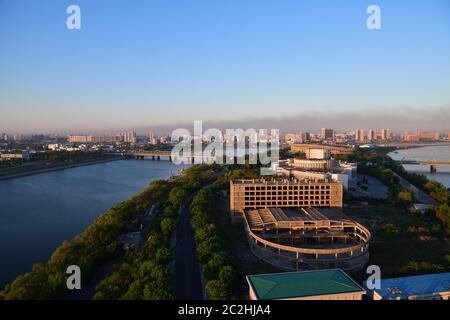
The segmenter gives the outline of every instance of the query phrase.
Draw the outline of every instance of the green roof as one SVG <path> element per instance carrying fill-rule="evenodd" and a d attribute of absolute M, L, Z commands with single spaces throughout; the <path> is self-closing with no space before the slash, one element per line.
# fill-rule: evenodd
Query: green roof
<path fill-rule="evenodd" d="M 251 275 L 247 276 L 247 280 L 252 288 L 258 299 L 262 300 L 267 299 L 285 299 L 299 297 L 304 297 L 320 295 L 328 295 L 344 293 L 359 292 L 364 292 L 364 289 L 359 285 L 344 272 L 339 269 L 333 269 L 329 270 L 279 273 L 255 275 Z"/>

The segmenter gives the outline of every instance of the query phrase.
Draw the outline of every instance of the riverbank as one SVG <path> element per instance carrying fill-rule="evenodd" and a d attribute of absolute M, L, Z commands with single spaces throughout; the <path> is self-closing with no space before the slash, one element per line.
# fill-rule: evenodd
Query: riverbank
<path fill-rule="evenodd" d="M 2 200 L 2 208 L 0 212 L 0 244 L 0 256 L 5 257 L 0 265 L 0 288 L 20 274 L 30 272 L 33 264 L 37 262 L 44 263 L 50 258 L 55 249 L 65 241 L 73 238 L 84 230 L 104 213 L 117 204 L 138 194 L 147 187 L 150 182 L 163 179 L 168 179 L 177 174 L 180 169 L 187 166 L 178 166 L 167 161 L 135 160 L 127 160 L 81 166 L 67 170 L 61 170 L 15 179 L 0 181 L 0 192 Z"/>
<path fill-rule="evenodd" d="M 404 159 L 433 159 L 447 161 L 450 159 L 450 147 L 447 145 L 442 145 L 438 146 L 427 146 L 401 150 L 398 150 L 388 153 L 388 156 L 395 161 L 400 161 Z M 437 172 L 430 172 L 430 165 L 412 164 L 404 164 L 403 167 L 406 171 L 424 175 L 429 179 L 434 180 L 443 184 L 448 188 L 450 188 L 450 166 L 441 166 L 437 168 Z"/>
<path fill-rule="evenodd" d="M 33 175 L 45 173 L 55 171 L 62 170 L 79 167 L 84 166 L 99 164 L 114 161 L 121 160 L 125 159 L 122 157 L 111 158 L 98 160 L 90 160 L 77 163 L 65 164 L 59 164 L 48 168 L 42 169 L 35 169 L 28 171 L 20 172 L 12 174 L 3 175 L 2 176 L 0 172 L 0 180 L 6 180 L 18 178 Z"/>

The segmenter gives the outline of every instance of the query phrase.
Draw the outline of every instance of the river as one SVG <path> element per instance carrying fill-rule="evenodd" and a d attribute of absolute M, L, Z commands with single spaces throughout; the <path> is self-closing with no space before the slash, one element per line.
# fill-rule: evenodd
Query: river
<path fill-rule="evenodd" d="M 450 146 L 427 146 L 429 147 L 424 147 L 409 149 L 398 150 L 398 151 L 389 153 L 390 157 L 395 160 L 408 159 L 416 159 L 420 158 L 425 159 L 450 159 Z M 430 165 L 404 165 L 404 167 L 407 171 L 421 173 L 429 178 L 439 182 L 443 184 L 448 188 L 450 188 L 450 166 L 442 167 L 437 167 L 437 173 L 430 173 Z"/>
<path fill-rule="evenodd" d="M 69 240 L 89 226 L 99 215 L 117 203 L 127 199 L 143 190 L 152 180 L 164 179 L 177 174 L 180 169 L 187 166 L 179 166 L 166 161 L 138 160 L 121 160 L 34 175 L 4 181 L 0 181 L 0 289 L 18 275 L 30 271 L 34 262 L 46 262 L 54 250 L 65 240 Z"/>

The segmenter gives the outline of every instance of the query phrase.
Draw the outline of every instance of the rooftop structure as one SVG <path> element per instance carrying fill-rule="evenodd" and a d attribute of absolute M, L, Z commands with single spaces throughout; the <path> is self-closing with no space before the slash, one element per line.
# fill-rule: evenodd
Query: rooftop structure
<path fill-rule="evenodd" d="M 339 269 L 326 270 L 303 272 L 297 272 L 279 273 L 255 275 L 250 275 L 246 277 L 249 285 L 249 295 L 251 300 L 277 300 L 281 299 L 286 300 L 361 300 L 363 295 L 365 294 L 365 290 L 360 286 L 344 272 Z"/>
<path fill-rule="evenodd" d="M 367 289 L 369 297 L 375 300 L 449 300 L 450 294 L 450 273 L 442 273 L 438 274 L 431 274 L 396 278 L 384 279 L 381 280 L 381 288 L 372 290 L 371 289 Z"/>
<path fill-rule="evenodd" d="M 305 153 L 310 149 L 318 149 L 329 150 L 331 154 L 343 154 L 350 153 L 354 150 L 353 149 L 352 147 L 336 145 L 318 144 L 307 144 L 304 143 L 300 144 L 292 144 L 290 147 L 291 152 L 296 153 L 298 152 Z"/>
<path fill-rule="evenodd" d="M 299 180 L 306 179 L 318 179 L 332 181 L 337 181 L 343 184 L 344 188 L 348 190 L 350 182 L 356 184 L 357 172 L 357 163 L 349 163 L 342 161 L 336 161 L 331 158 L 329 150 L 317 149 L 308 149 L 306 153 L 307 159 L 294 159 L 280 160 L 272 169 L 276 171 L 278 176 L 288 178 L 293 177 Z"/>
<path fill-rule="evenodd" d="M 302 208 L 298 210 L 291 208 L 265 208 L 261 209 L 245 210 L 244 215 L 246 232 L 252 253 L 262 260 L 274 266 L 287 271 L 298 270 L 312 270 L 334 268 L 339 268 L 349 271 L 359 270 L 367 263 L 369 256 L 369 243 L 371 236 L 370 232 L 363 226 L 349 219 L 338 210 L 310 208 Z"/>

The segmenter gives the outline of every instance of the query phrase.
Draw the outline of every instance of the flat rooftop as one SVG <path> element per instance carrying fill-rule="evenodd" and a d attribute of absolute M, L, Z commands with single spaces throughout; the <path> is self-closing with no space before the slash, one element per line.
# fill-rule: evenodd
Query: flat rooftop
<path fill-rule="evenodd" d="M 292 180 L 286 179 L 268 180 L 252 180 L 248 179 L 244 180 L 232 180 L 232 183 L 237 185 L 241 184 L 254 185 L 296 185 L 307 184 L 322 183 L 335 184 L 339 184 L 341 183 L 335 181 L 324 179 L 312 179 L 304 178 L 306 179 L 298 180 L 299 179 Z"/>
<path fill-rule="evenodd" d="M 437 274 L 431 274 L 396 278 L 382 279 L 381 282 L 381 289 L 375 289 L 375 292 L 385 299 L 398 299 L 404 297 L 423 295 L 429 295 L 435 293 L 446 292 L 450 292 L 450 273 L 439 273 Z"/>
<path fill-rule="evenodd" d="M 257 298 L 261 300 L 283 299 L 318 296 L 360 292 L 365 293 L 364 289 L 344 272 L 340 269 L 332 269 L 328 270 L 279 273 L 255 275 L 251 275 L 247 276 L 247 280 L 254 292 Z"/>
<path fill-rule="evenodd" d="M 316 221 L 341 220 L 349 220 L 349 218 L 347 217 L 338 210 L 324 208 L 318 209 L 313 207 L 309 208 L 302 208 L 298 209 L 292 208 L 283 208 L 274 207 L 270 208 L 250 209 L 244 212 L 251 229 L 266 227 L 283 224 L 295 225 L 295 222 Z"/>

